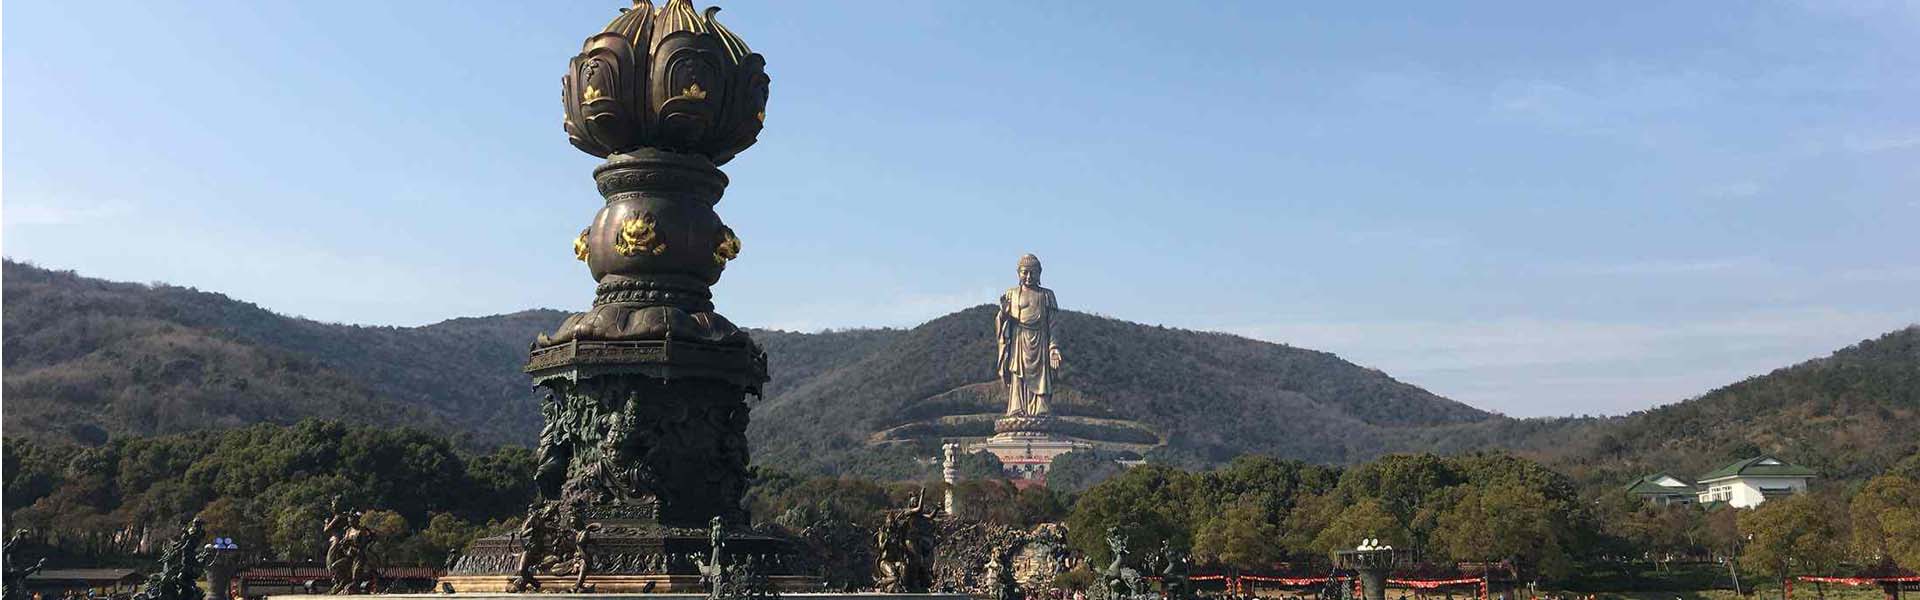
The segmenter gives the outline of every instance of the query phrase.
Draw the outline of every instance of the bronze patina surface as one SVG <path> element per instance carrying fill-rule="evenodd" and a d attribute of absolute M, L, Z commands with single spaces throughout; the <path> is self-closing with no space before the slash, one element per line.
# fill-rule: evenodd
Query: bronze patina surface
<path fill-rule="evenodd" d="M 746 333 L 715 311 L 710 288 L 742 250 L 742 241 L 714 210 L 730 180 L 718 167 L 753 144 L 762 127 L 769 86 L 763 59 L 716 19 L 717 6 L 698 11 L 689 0 L 670 0 L 658 7 L 643 0 L 624 10 L 582 46 L 562 77 L 565 131 L 572 146 L 606 160 L 592 172 L 603 204 L 568 246 L 597 284 L 592 305 L 534 340 L 525 370 L 545 391 L 536 480 L 538 499 L 519 533 L 476 541 L 443 581 L 465 591 L 677 592 L 754 579 L 795 587 L 789 541 L 753 533 L 742 502 L 748 479 L 747 399 L 767 380 L 765 354 Z M 714 532 L 725 526 L 724 553 L 716 553 Z M 716 561 L 724 562 L 729 578 L 715 579 Z"/>

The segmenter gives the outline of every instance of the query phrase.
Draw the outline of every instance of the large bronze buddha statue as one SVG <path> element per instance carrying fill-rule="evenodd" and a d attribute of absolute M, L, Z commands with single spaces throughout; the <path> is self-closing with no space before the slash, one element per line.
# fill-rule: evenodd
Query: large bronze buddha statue
<path fill-rule="evenodd" d="M 1057 303 L 1053 291 L 1040 286 L 1041 264 L 1037 257 L 1027 253 L 1018 263 L 1019 285 L 1002 294 L 996 320 L 998 351 L 997 375 L 1008 390 L 1008 407 L 1005 414 L 1010 417 L 1041 417 L 1049 414 L 1055 374 L 1062 359 L 1054 338 L 1054 326 Z"/>

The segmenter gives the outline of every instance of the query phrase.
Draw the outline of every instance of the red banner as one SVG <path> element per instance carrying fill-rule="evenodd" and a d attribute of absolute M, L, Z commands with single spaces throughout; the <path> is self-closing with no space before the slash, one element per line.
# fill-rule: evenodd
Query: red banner
<path fill-rule="evenodd" d="M 1834 577 L 1812 576 L 1799 576 L 1797 580 L 1805 582 L 1830 583 L 1855 586 L 1876 585 L 1887 583 L 1901 583 L 1920 582 L 1920 576 L 1872 577 Z"/>
<path fill-rule="evenodd" d="M 1254 583 L 1284 586 L 1305 586 L 1322 585 L 1332 581 L 1347 581 L 1349 577 L 1291 577 L 1248 575 L 1235 576 L 1222 575 L 1194 575 L 1189 577 L 1189 581 L 1224 581 L 1230 592 L 1238 593 L 1242 591 L 1247 583 Z M 1476 597 L 1487 597 L 1487 579 L 1483 577 L 1466 578 L 1438 580 L 1388 579 L 1388 584 L 1417 589 L 1434 589 L 1449 586 L 1472 585 L 1477 587 Z M 1358 588 L 1359 582 L 1355 581 L 1354 585 Z"/>
<path fill-rule="evenodd" d="M 1270 576 L 1246 575 L 1240 575 L 1241 580 L 1262 583 L 1269 583 L 1288 586 L 1297 586 L 1320 585 L 1327 583 L 1330 579 L 1339 580 L 1345 580 L 1346 578 L 1311 577 L 1301 578 Z"/>
<path fill-rule="evenodd" d="M 1389 579 L 1388 584 L 1399 585 L 1419 589 L 1430 589 L 1447 586 L 1471 584 L 1478 585 L 1485 583 L 1485 579 L 1481 577 L 1467 578 L 1443 580 L 1423 580 Z"/>

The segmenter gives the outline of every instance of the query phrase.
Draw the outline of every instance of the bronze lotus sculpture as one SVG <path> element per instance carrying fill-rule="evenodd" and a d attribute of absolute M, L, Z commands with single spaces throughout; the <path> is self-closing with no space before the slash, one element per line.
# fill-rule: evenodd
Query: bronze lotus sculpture
<path fill-rule="evenodd" d="M 573 58 L 563 79 L 563 99 L 566 110 L 565 129 L 573 146 L 601 158 L 645 147 L 703 155 L 718 167 L 755 142 L 764 120 L 769 82 L 763 57 L 750 51 L 744 42 L 715 19 L 718 6 L 697 13 L 689 2 L 675 0 L 656 10 L 648 1 L 637 2 L 609 24 L 603 32 L 587 39 L 580 54 Z"/>
<path fill-rule="evenodd" d="M 576 557 L 577 571 L 566 573 L 577 590 L 673 592 L 699 589 L 701 574 L 694 558 L 712 553 L 708 528 L 714 521 L 744 531 L 750 522 L 742 501 L 748 482 L 747 400 L 767 380 L 765 354 L 751 338 L 715 310 L 710 289 L 743 244 L 714 210 L 729 180 L 717 167 L 755 143 L 764 119 L 769 83 L 763 58 L 714 18 L 718 9 L 697 10 L 689 0 L 670 0 L 659 6 L 640 0 L 587 39 L 563 77 L 564 129 L 574 147 L 606 160 L 592 172 L 604 203 L 569 248 L 597 283 L 591 307 L 535 338 L 525 370 L 545 391 L 536 478 L 538 501 L 530 512 L 554 523 L 548 535 L 490 537 L 476 542 L 443 579 L 461 590 L 486 592 L 563 583 L 559 572 L 523 569 L 523 555 Z M 727 563 L 748 564 L 778 580 L 786 577 L 793 547 L 785 540 L 745 533 L 727 538 Z"/>
<path fill-rule="evenodd" d="M 713 210 L 729 180 L 716 168 L 755 143 L 764 121 L 769 85 L 764 59 L 714 18 L 718 7 L 697 11 L 688 0 L 671 0 L 657 9 L 647 2 L 637 2 L 584 43 L 581 53 L 572 58 L 563 81 L 564 128 L 572 145 L 607 161 L 593 172 L 605 205 L 573 242 L 573 251 L 600 285 L 593 309 L 568 320 L 557 332 L 536 341 L 539 348 L 576 340 L 636 340 L 678 338 L 745 348 L 752 344 L 729 322 L 713 310 L 708 289 L 743 245 Z"/>

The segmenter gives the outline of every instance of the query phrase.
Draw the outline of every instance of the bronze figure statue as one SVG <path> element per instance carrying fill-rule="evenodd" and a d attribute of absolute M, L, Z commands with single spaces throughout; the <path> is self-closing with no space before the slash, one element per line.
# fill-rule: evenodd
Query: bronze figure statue
<path fill-rule="evenodd" d="M 726 568 L 724 564 L 725 538 L 724 520 L 715 516 L 710 523 L 709 543 L 710 549 L 709 557 L 703 560 L 698 560 L 698 568 L 711 599 L 718 600 L 726 581 Z"/>
<path fill-rule="evenodd" d="M 18 551 L 28 532 L 24 529 L 18 529 L 4 541 L 4 548 L 0 550 L 0 569 L 0 595 L 4 595 L 4 600 L 24 600 L 28 597 L 24 585 L 26 578 L 44 568 L 45 558 L 41 558 L 29 565 L 21 565 L 23 558 L 19 556 Z"/>
<path fill-rule="evenodd" d="M 582 505 L 565 508 L 554 502 L 537 502 L 529 508 L 528 513 L 514 537 L 518 540 L 520 549 L 514 576 L 508 585 L 508 591 L 517 592 L 539 591 L 544 587 L 538 576 L 573 576 L 573 582 L 565 591 L 572 593 L 586 593 L 594 591 L 594 585 L 587 583 L 593 562 L 593 536 L 603 530 L 601 524 L 587 522 Z"/>
<path fill-rule="evenodd" d="M 336 496 L 331 503 L 332 516 L 323 523 L 323 532 L 328 535 L 329 543 L 325 557 L 325 566 L 333 582 L 327 593 L 336 595 L 369 592 L 377 575 L 371 563 L 372 545 L 377 535 L 360 523 L 365 514 L 358 510 L 342 507 L 340 498 Z"/>
<path fill-rule="evenodd" d="M 516 535 L 521 547 L 516 579 L 511 585 L 511 592 L 538 591 L 543 586 L 536 576 L 539 571 L 548 569 L 562 561 L 554 551 L 559 545 L 560 532 L 557 523 L 557 503 L 535 503 L 529 510 Z"/>
<path fill-rule="evenodd" d="M 932 513 L 923 507 L 923 492 L 915 495 L 908 507 L 885 511 L 882 524 L 876 536 L 876 585 L 880 591 L 890 593 L 925 593 L 932 583 L 932 564 L 936 539 L 936 531 Z"/>
<path fill-rule="evenodd" d="M 575 576 L 573 584 L 569 589 L 568 593 L 592 593 L 595 587 L 587 582 L 593 560 L 592 549 L 592 536 L 603 528 L 600 523 L 589 523 L 584 519 L 583 510 L 576 509 L 568 512 L 567 518 L 572 556 L 569 567 Z"/>
<path fill-rule="evenodd" d="M 1189 577 L 1190 571 L 1190 560 L 1185 552 L 1175 549 L 1169 541 L 1164 541 L 1155 559 L 1159 564 L 1159 574 L 1166 600 L 1190 600 L 1193 596 L 1193 591 Z"/>
<path fill-rule="evenodd" d="M 142 590 L 134 595 L 134 600 L 203 600 L 204 592 L 196 585 L 203 573 L 207 557 L 203 555 L 201 547 L 204 536 L 204 522 L 196 518 L 184 523 L 180 534 L 163 549 L 158 572 L 151 575 Z"/>
<path fill-rule="evenodd" d="M 1097 600 L 1130 600 L 1141 597 L 1146 591 L 1143 578 L 1137 570 L 1124 566 L 1128 553 L 1127 540 L 1119 531 L 1117 527 L 1109 527 L 1106 533 L 1106 538 L 1112 557 L 1110 564 L 1102 570 L 1094 590 Z"/>
<path fill-rule="evenodd" d="M 710 522 L 709 533 L 709 553 L 707 557 L 694 559 L 706 588 L 709 600 L 773 600 L 779 597 L 778 589 L 771 582 L 753 556 L 737 557 L 730 565 L 727 561 L 729 536 L 724 520 L 715 516 Z"/>
<path fill-rule="evenodd" d="M 1054 326 L 1057 301 L 1052 290 L 1040 286 L 1041 264 L 1037 257 L 1027 253 L 1018 262 L 1019 284 L 1002 295 L 996 318 L 996 333 L 998 356 L 996 372 L 1008 392 L 1007 416 L 1024 416 L 1037 417 L 1051 414 L 1050 403 L 1056 371 L 1061 364 L 1061 355 L 1054 338 Z"/>
<path fill-rule="evenodd" d="M 1015 600 L 1020 597 L 1014 577 L 1006 559 L 1008 549 L 1002 548 L 991 548 L 988 562 L 984 568 L 984 577 L 986 586 L 990 591 L 990 597 L 994 600 Z"/>

